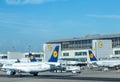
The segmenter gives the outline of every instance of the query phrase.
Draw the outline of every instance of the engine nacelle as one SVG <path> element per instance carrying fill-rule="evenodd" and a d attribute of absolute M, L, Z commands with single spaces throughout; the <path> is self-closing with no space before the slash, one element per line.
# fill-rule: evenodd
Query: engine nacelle
<path fill-rule="evenodd" d="M 10 75 L 15 75 L 17 73 L 15 71 L 9 70 L 5 72 L 7 73 L 5 74 Z"/>

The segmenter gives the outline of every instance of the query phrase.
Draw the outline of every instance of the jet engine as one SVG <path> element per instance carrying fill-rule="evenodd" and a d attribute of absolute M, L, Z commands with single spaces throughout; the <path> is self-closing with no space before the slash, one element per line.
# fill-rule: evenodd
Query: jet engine
<path fill-rule="evenodd" d="M 15 75 L 16 73 L 16 72 L 11 70 L 7 70 L 6 73 L 6 74 L 10 76 L 11 75 Z"/>

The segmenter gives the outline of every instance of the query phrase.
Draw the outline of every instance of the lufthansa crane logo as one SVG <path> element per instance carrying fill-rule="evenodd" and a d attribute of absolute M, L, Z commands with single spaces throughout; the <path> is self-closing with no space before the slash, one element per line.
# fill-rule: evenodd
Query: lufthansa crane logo
<path fill-rule="evenodd" d="M 56 58 L 58 55 L 57 51 L 54 51 L 53 53 L 53 57 Z"/>
<path fill-rule="evenodd" d="M 30 60 L 34 59 L 34 56 L 30 56 Z"/>
<path fill-rule="evenodd" d="M 52 50 L 53 47 L 50 45 L 48 45 L 48 49 L 51 50 Z"/>
<path fill-rule="evenodd" d="M 90 54 L 90 58 L 93 58 L 95 56 L 92 54 Z"/>
<path fill-rule="evenodd" d="M 98 41 L 98 47 L 101 48 L 103 47 L 103 44 L 101 40 L 99 43 Z"/>

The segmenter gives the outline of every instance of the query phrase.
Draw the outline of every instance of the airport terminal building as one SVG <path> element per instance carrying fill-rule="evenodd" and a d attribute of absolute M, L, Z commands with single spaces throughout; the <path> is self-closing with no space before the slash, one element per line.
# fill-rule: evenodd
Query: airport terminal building
<path fill-rule="evenodd" d="M 95 54 L 98 59 L 113 57 L 120 57 L 120 34 L 103 35 L 96 34 L 98 35 L 90 35 L 83 37 L 79 38 L 65 39 L 51 41 L 44 43 L 47 44 L 60 44 L 61 46 L 61 50 L 60 59 L 67 60 L 73 60 L 78 61 L 82 63 L 86 63 L 87 61 L 88 50 L 92 50 L 94 54 Z"/>
<path fill-rule="evenodd" d="M 8 52 L 5 54 L 0 54 L 0 62 L 6 60 L 10 60 L 12 62 L 16 61 L 18 59 L 22 62 L 30 62 L 29 57 L 29 53 L 27 52 Z M 35 57 L 37 60 L 38 61 L 42 61 L 44 57 L 44 53 L 42 52 L 31 52 Z"/>

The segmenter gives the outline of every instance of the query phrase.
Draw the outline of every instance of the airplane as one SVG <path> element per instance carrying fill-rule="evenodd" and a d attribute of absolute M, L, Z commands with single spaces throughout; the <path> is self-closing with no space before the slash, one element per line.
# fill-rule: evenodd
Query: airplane
<path fill-rule="evenodd" d="M 59 50 L 59 46 L 56 46 L 52 53 L 52 54 L 49 60 L 47 61 L 49 62 L 44 62 L 44 63 L 55 66 L 59 66 L 60 64 L 60 62 L 58 62 Z M 29 56 L 30 62 L 37 62 L 37 61 L 34 56 L 34 55 L 31 54 L 33 53 L 29 53 Z"/>
<path fill-rule="evenodd" d="M 54 63 L 58 61 L 58 56 L 59 46 L 56 46 L 53 52 L 53 53 L 50 58 L 48 62 L 37 62 L 37 61 L 33 55 L 31 54 L 33 53 L 29 53 L 29 57 L 31 62 L 21 63 L 23 62 L 19 63 L 13 63 L 9 64 L 11 63 L 4 64 L 0 66 L 2 71 L 6 72 L 7 75 L 12 76 L 10 75 L 15 75 L 17 73 L 29 73 L 35 75 L 33 76 L 37 76 L 39 72 L 43 72 L 48 71 L 55 68 L 53 64 L 50 64 L 53 62 Z"/>
<path fill-rule="evenodd" d="M 118 69 L 120 66 L 120 60 L 107 60 L 109 59 L 103 60 L 97 60 L 97 59 L 91 50 L 88 50 L 89 54 L 87 58 L 89 64 L 92 64 L 93 67 L 101 67 L 114 68 Z"/>

